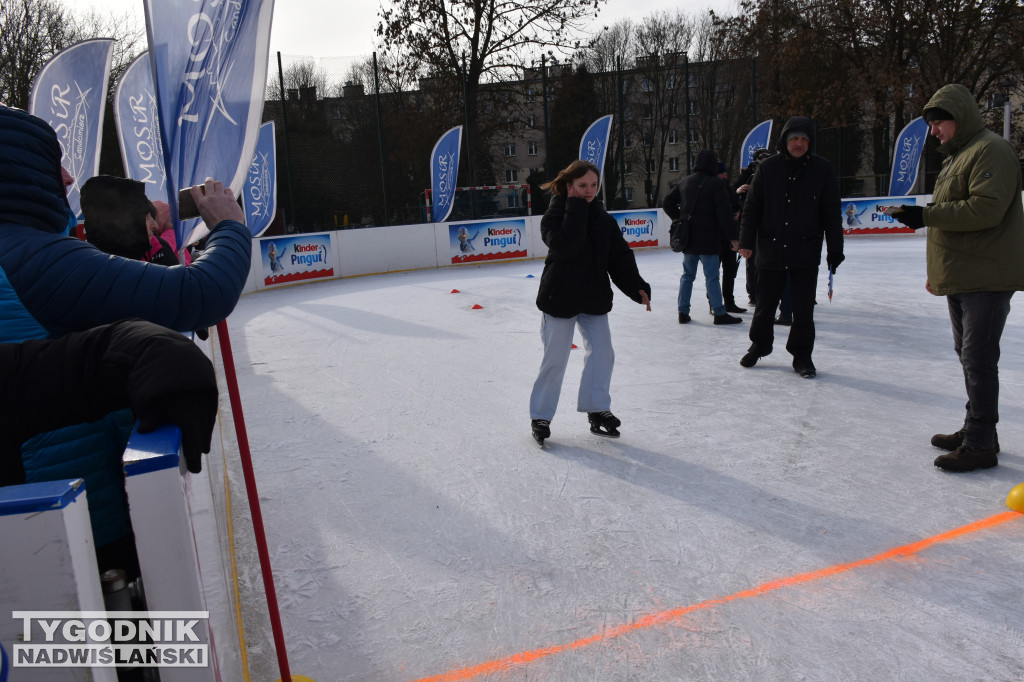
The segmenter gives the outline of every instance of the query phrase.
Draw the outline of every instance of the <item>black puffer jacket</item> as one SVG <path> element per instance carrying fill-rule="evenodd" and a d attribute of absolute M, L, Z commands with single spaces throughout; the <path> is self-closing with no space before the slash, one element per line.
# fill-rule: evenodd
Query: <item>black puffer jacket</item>
<path fill-rule="evenodd" d="M 549 248 L 537 298 L 537 305 L 540 310 L 555 317 L 570 318 L 581 313 L 595 315 L 607 314 L 611 310 L 613 295 L 609 279 L 627 296 L 639 303 L 641 289 L 651 295 L 650 285 L 639 275 L 634 255 L 614 218 L 606 212 L 601 201 L 596 198 L 588 204 L 584 199 L 554 196 L 541 222 L 542 238 Z"/>
<path fill-rule="evenodd" d="M 737 240 L 737 228 L 732 216 L 732 206 L 726 182 L 718 177 L 718 160 L 712 150 L 703 150 L 698 154 L 694 173 L 684 178 L 666 197 L 663 203 L 663 209 L 673 220 L 679 217 L 683 211 L 692 216 L 688 245 L 683 252 L 687 254 L 704 255 L 719 254 L 722 241 Z"/>
<path fill-rule="evenodd" d="M 793 117 L 785 125 L 780 136 L 779 153 L 762 162 L 755 173 L 745 199 L 741 222 L 740 248 L 756 250 L 756 267 L 772 270 L 819 267 L 823 240 L 827 240 L 829 259 L 836 264 L 843 260 L 843 242 L 841 200 L 838 183 L 831 163 L 826 159 L 814 154 L 814 133 L 812 121 L 805 117 Z M 808 152 L 799 159 L 791 158 L 786 149 L 786 136 L 792 129 L 807 133 L 810 144 Z"/>

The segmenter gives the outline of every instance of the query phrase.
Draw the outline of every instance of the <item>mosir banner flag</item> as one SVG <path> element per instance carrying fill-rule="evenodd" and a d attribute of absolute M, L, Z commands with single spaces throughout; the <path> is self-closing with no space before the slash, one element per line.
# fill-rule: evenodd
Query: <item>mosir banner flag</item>
<path fill-rule="evenodd" d="M 598 119 L 591 124 L 581 138 L 579 158 L 594 164 L 599 170 L 602 185 L 604 175 L 603 170 L 612 123 L 612 115 L 608 115 Z"/>
<path fill-rule="evenodd" d="M 431 186 L 433 213 L 433 222 L 444 222 L 450 214 L 453 206 L 459 162 L 459 153 L 461 142 L 462 126 L 456 126 L 443 134 L 434 147 L 431 153 Z"/>
<path fill-rule="evenodd" d="M 772 126 L 772 120 L 766 120 L 754 127 L 747 135 L 744 139 L 741 148 L 740 168 L 745 168 L 750 165 L 755 151 L 762 148 L 768 148 Z"/>
<path fill-rule="evenodd" d="M 920 161 L 928 130 L 928 125 L 922 117 L 918 117 L 906 125 L 900 134 L 894 152 L 889 192 L 889 196 L 903 196 L 908 195 L 916 182 Z"/>
<path fill-rule="evenodd" d="M 100 145 L 111 59 L 114 41 L 107 39 L 94 39 L 79 42 L 55 55 L 38 74 L 30 93 L 29 112 L 48 122 L 55 131 L 62 150 L 61 163 L 75 179 L 68 191 L 68 201 L 73 212 L 81 220 L 80 187 L 98 172 Z"/>
<path fill-rule="evenodd" d="M 123 163 L 130 178 L 144 183 L 147 197 L 151 200 L 167 201 L 166 174 L 158 120 L 156 95 L 153 84 L 149 53 L 145 52 L 132 62 L 122 76 L 115 92 L 114 111 Z"/>
<path fill-rule="evenodd" d="M 274 121 L 263 123 L 260 128 L 256 149 L 248 170 L 242 193 L 242 200 L 246 215 L 246 223 L 252 235 L 257 238 L 269 227 L 276 214 L 276 150 Z"/>
<path fill-rule="evenodd" d="M 212 177 L 230 186 L 237 196 L 241 191 L 254 151 L 262 115 L 268 60 L 273 0 L 144 0 L 146 24 L 167 179 L 167 200 L 171 207 L 179 246 L 189 243 L 184 224 L 177 222 L 177 189 L 204 182 L 206 177 Z"/>

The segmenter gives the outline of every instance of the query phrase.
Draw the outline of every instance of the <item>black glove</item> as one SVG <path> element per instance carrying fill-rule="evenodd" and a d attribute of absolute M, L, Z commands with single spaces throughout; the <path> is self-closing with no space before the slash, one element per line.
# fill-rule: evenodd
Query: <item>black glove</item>
<path fill-rule="evenodd" d="M 826 257 L 827 266 L 832 273 L 836 273 L 835 272 L 839 265 L 841 263 L 845 260 L 845 256 L 842 254 L 835 255 L 829 254 Z"/>
<path fill-rule="evenodd" d="M 211 439 L 217 411 L 217 402 L 216 391 L 191 391 L 161 396 L 142 407 L 138 415 L 140 420 L 138 428 L 139 433 L 147 433 L 165 424 L 174 424 L 180 428 L 182 436 L 181 449 L 184 455 L 188 471 L 192 473 L 200 473 L 202 468 L 201 459 L 202 453 L 209 453 L 211 446 Z"/>
<path fill-rule="evenodd" d="M 916 230 L 924 227 L 923 216 L 923 208 L 915 205 L 901 205 L 898 210 L 889 212 L 897 221 L 910 228 Z"/>

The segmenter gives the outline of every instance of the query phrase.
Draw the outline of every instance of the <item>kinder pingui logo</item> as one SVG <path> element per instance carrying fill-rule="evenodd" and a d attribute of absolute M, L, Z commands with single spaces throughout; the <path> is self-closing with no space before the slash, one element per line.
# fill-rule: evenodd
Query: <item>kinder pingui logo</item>
<path fill-rule="evenodd" d="M 624 220 L 624 224 L 621 230 L 624 236 L 627 240 L 640 238 L 644 235 L 652 235 L 654 228 L 653 221 L 643 218 L 628 218 Z"/>
<path fill-rule="evenodd" d="M 321 244 L 305 244 L 297 243 L 293 245 L 293 253 L 291 256 L 291 264 L 301 267 L 311 267 L 325 264 L 327 259 L 327 250 L 325 246 Z"/>

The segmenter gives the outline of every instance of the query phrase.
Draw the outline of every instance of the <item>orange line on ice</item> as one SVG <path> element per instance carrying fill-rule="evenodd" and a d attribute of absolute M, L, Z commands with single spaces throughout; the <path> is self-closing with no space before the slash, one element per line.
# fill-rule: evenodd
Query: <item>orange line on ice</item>
<path fill-rule="evenodd" d="M 468 667 L 420 679 L 415 682 L 457 682 L 509 670 L 554 655 L 574 650 L 613 639 L 627 633 L 650 628 L 681 617 L 691 612 L 706 609 L 738 600 L 762 595 L 781 588 L 807 583 L 869 565 L 911 556 L 933 545 L 1001 524 L 1021 517 L 1020 512 L 1008 511 L 975 522 L 919 541 L 891 549 L 870 557 L 764 583 L 753 588 L 695 604 L 647 615 L 632 623 L 617 626 L 600 633 L 565 644 L 552 646 L 519 653 Z"/>

